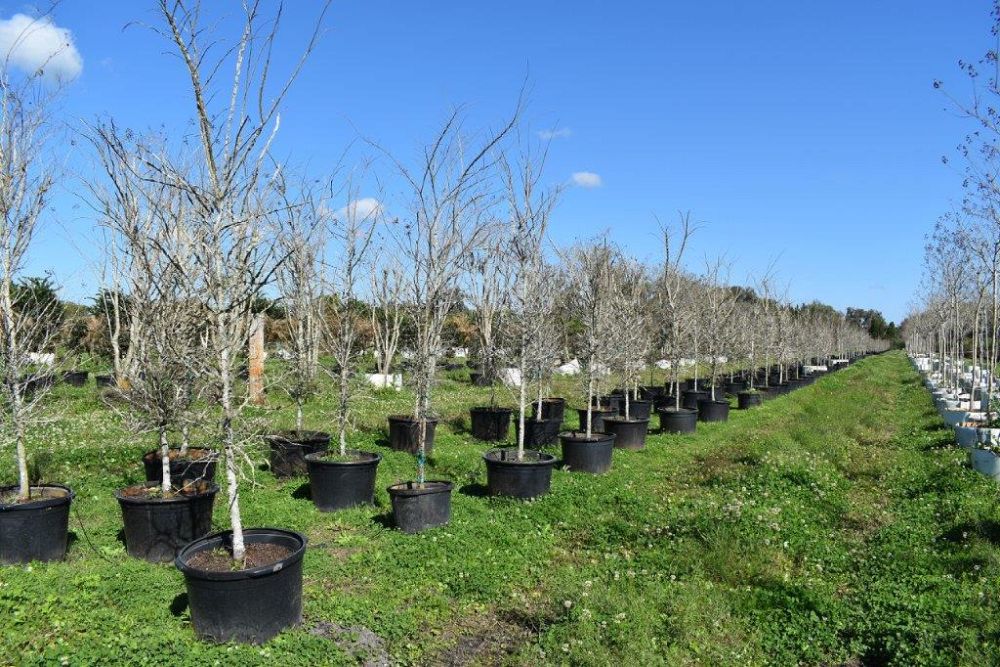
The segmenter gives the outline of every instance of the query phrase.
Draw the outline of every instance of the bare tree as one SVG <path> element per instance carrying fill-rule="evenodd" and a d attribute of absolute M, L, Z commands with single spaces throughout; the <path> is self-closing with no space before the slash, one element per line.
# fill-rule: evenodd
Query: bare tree
<path fill-rule="evenodd" d="M 399 346 L 405 314 L 403 299 L 404 283 L 404 274 L 398 262 L 393 257 L 385 257 L 381 259 L 381 265 L 373 267 L 371 274 L 371 294 L 370 315 L 377 366 L 383 382 L 383 388 L 389 385 L 393 363 Z"/>
<path fill-rule="evenodd" d="M 720 375 L 723 357 L 731 354 L 730 337 L 732 330 L 731 325 L 736 305 L 736 294 L 729 284 L 729 265 L 723 256 L 713 261 L 706 260 L 706 267 L 703 279 L 704 290 L 702 291 L 704 311 L 706 353 L 709 357 L 710 389 L 710 397 L 712 401 L 716 400 L 717 381 Z"/>
<path fill-rule="evenodd" d="M 655 305 L 659 327 L 659 344 L 666 358 L 670 363 L 671 384 L 674 386 L 675 410 L 679 410 L 681 405 L 680 384 L 680 367 L 685 348 L 685 338 L 690 321 L 690 314 L 684 307 L 684 294 L 685 280 L 682 262 L 690 237 L 697 229 L 697 225 L 692 221 L 690 212 L 680 213 L 676 229 L 660 223 L 664 252 L 655 291 L 656 299 Z"/>
<path fill-rule="evenodd" d="M 613 316 L 609 320 L 611 338 L 616 342 L 613 351 L 613 366 L 617 371 L 624 389 L 624 419 L 631 420 L 631 401 L 638 398 L 638 385 L 651 344 L 648 303 L 650 294 L 650 286 L 643 266 L 636 261 L 623 258 L 618 268 L 614 293 L 609 296 L 612 301 Z"/>

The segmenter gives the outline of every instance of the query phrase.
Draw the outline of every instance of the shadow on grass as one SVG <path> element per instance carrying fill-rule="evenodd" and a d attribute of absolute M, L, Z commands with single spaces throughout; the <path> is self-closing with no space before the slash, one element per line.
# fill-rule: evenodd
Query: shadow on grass
<path fill-rule="evenodd" d="M 954 543 L 959 543 L 967 539 L 972 536 L 975 536 L 986 541 L 995 546 L 1000 546 L 1000 522 L 992 520 L 987 520 L 980 522 L 966 522 L 958 524 L 941 535 L 941 539 Z"/>
<path fill-rule="evenodd" d="M 459 488 L 459 493 L 474 498 L 483 498 L 488 497 L 488 488 L 484 485 L 480 483 L 469 483 Z"/>
<path fill-rule="evenodd" d="M 182 616 L 188 608 L 188 597 L 187 593 L 181 593 L 174 598 L 170 605 L 170 611 L 173 616 L 178 617 Z"/>
<path fill-rule="evenodd" d="M 372 516 L 372 523 L 387 529 L 395 529 L 395 523 L 393 519 L 392 510 Z"/>
<path fill-rule="evenodd" d="M 311 499 L 311 487 L 309 482 L 305 482 L 300 485 L 292 492 L 291 497 L 295 499 Z"/>

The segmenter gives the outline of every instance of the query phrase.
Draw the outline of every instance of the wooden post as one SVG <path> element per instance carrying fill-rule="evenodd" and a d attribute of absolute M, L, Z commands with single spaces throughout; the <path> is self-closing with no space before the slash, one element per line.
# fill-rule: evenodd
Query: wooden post
<path fill-rule="evenodd" d="M 250 400 L 254 405 L 263 405 L 266 400 L 263 381 L 265 353 L 265 316 L 261 313 L 255 317 L 249 336 L 248 371 L 248 385 Z"/>

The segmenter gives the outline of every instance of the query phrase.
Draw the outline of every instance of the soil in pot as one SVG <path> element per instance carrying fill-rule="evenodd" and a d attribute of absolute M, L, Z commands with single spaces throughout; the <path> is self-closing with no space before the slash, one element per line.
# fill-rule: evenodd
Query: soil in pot
<path fill-rule="evenodd" d="M 619 411 L 615 408 L 593 408 L 591 412 L 591 432 L 603 432 L 603 418 L 608 417 L 617 416 Z M 579 421 L 579 430 L 585 432 L 587 429 L 587 409 L 578 409 Z"/>
<path fill-rule="evenodd" d="M 588 438 L 585 431 L 560 433 L 560 437 L 562 452 L 562 465 L 571 471 L 598 474 L 606 472 L 612 467 L 612 452 L 614 447 L 615 435 L 607 433 L 594 433 Z"/>
<path fill-rule="evenodd" d="M 183 548 L 174 561 L 185 577 L 192 626 L 200 638 L 216 642 L 263 643 L 284 629 L 300 623 L 302 615 L 302 561 L 306 546 L 306 537 L 292 531 L 269 528 L 245 529 L 246 559 L 242 569 L 235 569 L 231 556 L 232 531 L 215 534 L 195 541 Z"/>
<path fill-rule="evenodd" d="M 680 434 L 693 433 L 696 431 L 698 411 L 684 408 L 669 408 L 657 410 L 660 420 L 660 429 L 661 433 Z"/>
<path fill-rule="evenodd" d="M 423 484 L 413 481 L 398 483 L 387 488 L 392 503 L 394 524 L 403 532 L 412 534 L 434 527 L 447 524 L 450 520 L 451 510 L 450 500 L 453 487 L 451 482 L 439 480 L 429 480 Z"/>
<path fill-rule="evenodd" d="M 273 473 L 278 477 L 288 477 L 307 474 L 307 469 L 305 459 L 306 455 L 327 450 L 330 442 L 330 434 L 325 432 L 304 430 L 282 432 L 264 437 L 270 446 L 270 466 Z"/>
<path fill-rule="evenodd" d="M 533 417 L 525 419 L 525 434 L 524 443 L 525 447 L 532 448 L 544 447 L 555 444 L 558 440 L 558 435 L 562 426 L 562 420 L 554 418 L 549 419 L 537 420 Z M 517 438 L 519 433 L 520 425 L 519 421 L 515 419 L 515 438 Z"/>
<path fill-rule="evenodd" d="M 604 418 L 604 426 L 605 432 L 615 435 L 614 447 L 624 449 L 639 450 L 644 448 L 649 422 L 648 418 L 640 419 L 636 418 L 627 420 L 623 417 Z"/>
<path fill-rule="evenodd" d="M 65 555 L 67 544 L 70 506 L 75 494 L 67 486 L 52 484 L 31 487 L 31 499 L 25 502 L 17 502 L 18 486 L 0 487 L 0 564 L 16 564 L 34 561 L 48 561 L 61 560 Z"/>
<path fill-rule="evenodd" d="M 697 405 L 699 400 L 706 399 L 710 397 L 709 391 L 700 390 L 687 390 L 682 393 L 682 407 L 691 410 L 697 410 Z"/>
<path fill-rule="evenodd" d="M 548 453 L 526 449 L 519 460 L 517 448 L 492 450 L 483 455 L 486 464 L 488 493 L 493 496 L 504 496 L 525 499 L 532 499 L 548 493 L 550 489 L 552 469 L 556 461 L 556 457 Z"/>
<path fill-rule="evenodd" d="M 762 401 L 762 397 L 761 393 L 757 392 L 742 391 L 737 394 L 738 405 L 738 409 L 742 410 L 761 405 Z"/>
<path fill-rule="evenodd" d="M 321 452 L 310 454 L 305 457 L 309 476 L 311 497 L 318 510 L 326 512 L 367 504 L 373 504 L 377 468 L 381 460 L 379 454 L 355 450 L 348 450 L 344 456 L 334 451 Z"/>
<path fill-rule="evenodd" d="M 698 400 L 698 420 L 704 422 L 719 422 L 728 420 L 730 405 L 728 401 L 723 401 L 707 399 Z"/>
<path fill-rule="evenodd" d="M 512 409 L 506 408 L 477 407 L 470 409 L 471 427 L 471 432 L 474 437 L 479 440 L 492 442 L 506 440 L 509 432 Z"/>
<path fill-rule="evenodd" d="M 403 451 L 415 454 L 419 449 L 419 420 L 412 416 L 406 415 L 392 415 L 388 417 L 389 431 L 389 445 L 392 450 Z M 432 452 L 436 427 L 438 420 L 434 418 L 428 418 L 425 422 L 425 453 L 429 455 Z"/>
<path fill-rule="evenodd" d="M 212 450 L 203 448 L 189 448 L 183 456 L 178 449 L 171 449 L 169 453 L 170 463 L 170 473 L 172 481 L 191 480 L 214 480 L 216 469 L 217 454 Z M 143 463 L 146 481 L 158 482 L 162 480 L 162 462 L 160 450 L 154 450 L 143 454 Z"/>
<path fill-rule="evenodd" d="M 564 420 L 565 406 L 566 402 L 564 398 L 556 397 L 550 398 L 543 398 L 541 402 L 541 413 L 542 419 L 558 419 L 560 423 Z M 537 416 L 538 412 L 538 401 L 532 403 L 532 408 L 533 416 Z"/>
<path fill-rule="evenodd" d="M 168 496 L 163 496 L 158 482 L 149 482 L 124 488 L 115 493 L 122 511 L 126 549 L 130 556 L 153 562 L 168 562 L 173 560 L 185 545 L 208 534 L 211 530 L 213 503 L 219 487 L 212 482 L 200 481 L 187 483 Z"/>

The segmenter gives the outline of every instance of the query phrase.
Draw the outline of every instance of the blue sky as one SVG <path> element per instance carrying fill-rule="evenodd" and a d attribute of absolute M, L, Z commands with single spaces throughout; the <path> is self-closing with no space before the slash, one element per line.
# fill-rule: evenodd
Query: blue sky
<path fill-rule="evenodd" d="M 941 78 L 959 92 L 967 90 L 956 60 L 977 58 L 989 44 L 989 6 L 985 1 L 694 2 L 408 2 L 345 0 L 332 5 L 326 34 L 287 101 L 278 151 L 319 171 L 330 169 L 347 144 L 364 134 L 405 155 L 429 137 L 455 103 L 466 105 L 470 126 L 497 124 L 508 113 L 527 73 L 531 91 L 527 116 L 532 130 L 555 129 L 547 175 L 555 183 L 582 171 L 599 175 L 601 186 L 570 188 L 556 212 L 551 233 L 561 245 L 606 231 L 638 257 L 654 259 L 659 246 L 653 214 L 671 220 L 681 208 L 703 222 L 688 261 L 696 269 L 704 256 L 725 253 L 736 260 L 734 278 L 761 270 L 775 260 L 792 300 L 880 308 L 889 319 L 901 320 L 920 277 L 923 236 L 960 195 L 960 174 L 939 159 L 953 153 L 966 128 L 931 82 Z M 84 64 L 80 76 L 67 89 L 58 113 L 71 129 L 100 115 L 137 129 L 161 125 L 181 132 L 191 104 L 180 68 L 163 41 L 131 21 L 157 22 L 151 0 L 64 1 L 54 14 L 55 24 L 70 31 Z M 68 297 L 83 298 L 98 286 L 90 270 L 93 233 L 80 182 L 69 177 L 53 205 L 55 220 L 34 251 L 31 269 L 53 268 Z M 279 64 L 288 66 L 319 3 L 302 0 L 289 3 Z M 84 142 L 63 145 L 74 173 L 88 171 Z M 0 20 L 25 10 L 22 3 L 0 3 Z"/>

